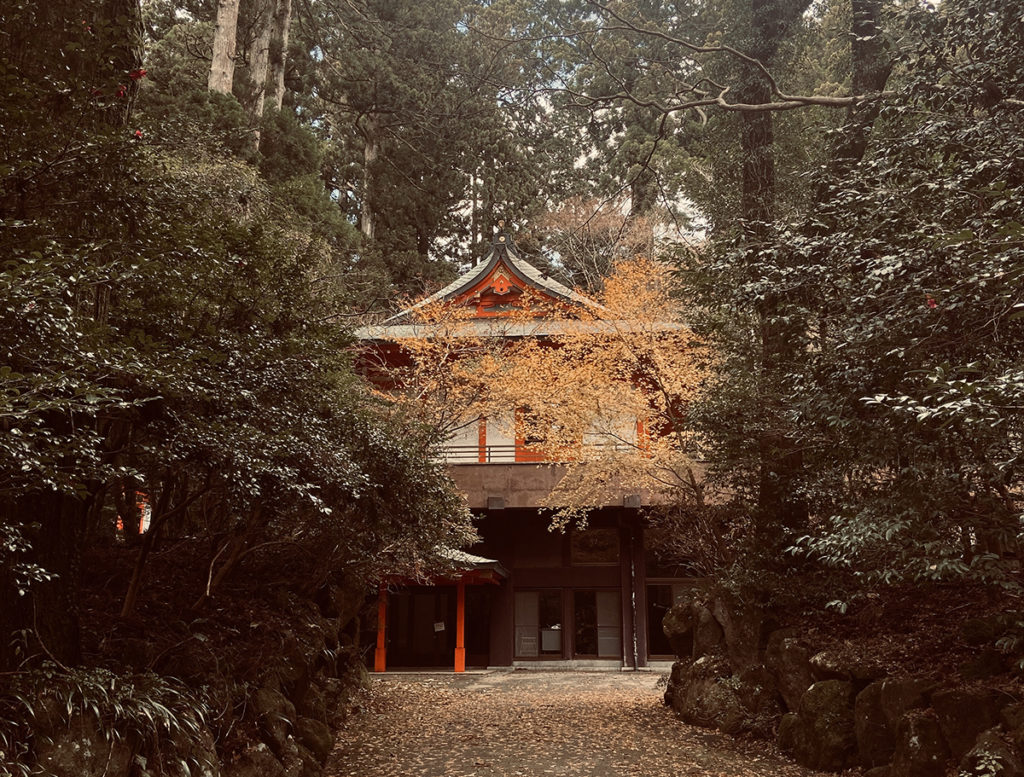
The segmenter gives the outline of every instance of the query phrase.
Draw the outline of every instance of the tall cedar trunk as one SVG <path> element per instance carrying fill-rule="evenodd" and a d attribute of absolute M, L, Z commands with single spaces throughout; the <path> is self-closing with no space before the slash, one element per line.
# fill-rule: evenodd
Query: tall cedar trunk
<path fill-rule="evenodd" d="M 208 88 L 212 91 L 230 95 L 232 91 L 235 63 L 238 13 L 239 9 L 239 0 L 218 0 L 211 66 L 208 81 Z"/>
<path fill-rule="evenodd" d="M 270 93 L 270 105 L 276 110 L 282 110 L 285 87 L 285 78 L 292 4 L 292 0 L 277 0 L 273 21 L 272 35 L 270 51 L 268 86 Z"/>
<path fill-rule="evenodd" d="M 374 176 L 375 170 L 380 154 L 379 124 L 375 115 L 369 114 L 365 119 L 362 126 L 362 130 L 364 138 L 363 193 L 360 216 L 360 229 L 364 238 L 368 241 L 374 239 L 374 216 L 372 208 L 372 193 L 375 183 Z"/>
<path fill-rule="evenodd" d="M 252 53 L 250 65 L 250 88 L 249 125 L 252 129 L 254 150 L 259 150 L 260 128 L 263 116 L 266 92 L 275 6 L 274 0 L 262 0 L 260 5 L 258 33 Z"/>
<path fill-rule="evenodd" d="M 758 528 L 762 547 L 768 552 L 777 551 L 787 532 L 797 532 L 807 526 L 808 508 L 799 493 L 799 480 L 804 466 L 799 443 L 786 429 L 765 430 L 758 441 L 761 466 L 758 501 Z M 743 190 L 742 205 L 748 243 L 752 249 L 771 240 L 770 226 L 774 218 L 776 185 L 773 152 L 773 121 L 771 113 L 744 113 L 743 118 Z M 853 92 L 859 95 L 883 90 L 891 68 L 878 25 L 883 0 L 851 0 L 853 15 L 851 34 Z M 801 321 L 780 322 L 787 301 L 780 296 L 767 299 L 761 309 L 761 353 L 763 378 L 770 390 L 783 379 L 787 363 L 799 354 L 803 325 Z M 751 53 L 769 68 L 789 27 L 796 22 L 809 4 L 803 0 L 751 0 L 754 34 Z M 851 108 L 847 124 L 831 157 L 830 172 L 837 176 L 849 170 L 864 154 L 871 125 L 879 113 L 877 102 Z M 748 72 L 744 102 L 766 103 L 771 96 L 769 85 L 752 69 Z M 818 192 L 819 197 L 827 196 L 827 183 Z"/>
<path fill-rule="evenodd" d="M 852 89 L 854 94 L 868 94 L 884 91 L 893 63 L 880 29 L 880 18 L 884 0 L 851 0 L 852 12 L 851 43 Z M 840 134 L 828 167 L 828 174 L 818 188 L 818 201 L 824 201 L 830 195 L 829 182 L 843 177 L 861 160 L 866 150 L 871 128 L 880 111 L 881 101 L 876 101 L 854 106 L 849 109 L 846 123 Z"/>
<path fill-rule="evenodd" d="M 807 505 L 799 494 L 798 482 L 803 466 L 802 455 L 796 440 L 783 429 L 765 429 L 758 439 L 760 470 L 756 531 L 760 548 L 769 560 L 778 555 L 788 533 L 797 531 L 807 524 Z M 776 177 L 774 159 L 774 120 L 771 112 L 742 113 L 743 186 L 741 204 L 748 248 L 755 252 L 771 239 L 771 224 L 775 217 Z M 748 52 L 769 69 L 788 31 L 806 9 L 811 0 L 751 0 L 752 38 Z M 770 396 L 783 377 L 787 364 L 799 347 L 798 322 L 780 323 L 779 316 L 786 301 L 768 298 L 761 306 L 761 357 L 762 379 Z M 742 102 L 756 104 L 771 102 L 771 86 L 756 68 L 747 67 L 742 87 Z"/>

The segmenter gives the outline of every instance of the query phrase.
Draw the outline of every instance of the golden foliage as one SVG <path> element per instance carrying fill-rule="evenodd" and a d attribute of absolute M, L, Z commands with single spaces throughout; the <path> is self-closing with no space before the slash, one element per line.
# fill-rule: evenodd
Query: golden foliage
<path fill-rule="evenodd" d="M 548 506 L 556 509 L 556 523 L 585 519 L 588 508 L 611 503 L 616 493 L 657 493 L 670 502 L 702 501 L 700 479 L 689 451 L 691 441 L 683 430 L 687 408 L 702 387 L 714 355 L 685 325 L 680 305 L 673 295 L 674 280 L 669 267 L 648 258 L 619 261 L 590 306 L 542 306 L 532 299 L 509 315 L 481 321 L 472 307 L 448 303 L 417 306 L 414 334 L 396 340 L 386 356 L 388 380 L 383 381 L 396 412 L 409 414 L 433 426 L 444 440 L 483 417 L 539 460 L 564 464 L 567 473 L 547 499 Z"/>

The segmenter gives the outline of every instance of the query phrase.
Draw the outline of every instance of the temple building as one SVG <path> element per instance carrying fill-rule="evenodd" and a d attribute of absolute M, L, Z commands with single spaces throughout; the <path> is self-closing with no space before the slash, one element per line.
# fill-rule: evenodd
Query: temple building
<path fill-rule="evenodd" d="M 551 531 L 551 507 L 543 502 L 564 474 L 564 467 L 537 452 L 525 435 L 518 434 L 515 415 L 525 409 L 509 407 L 503 423 L 482 416 L 462 426 L 447 443 L 443 452 L 452 477 L 473 512 L 481 541 L 471 548 L 450 552 L 457 572 L 423 586 L 395 580 L 381 588 L 373 656 L 375 669 L 446 667 L 461 671 L 467 667 L 639 669 L 674 656 L 660 625 L 676 594 L 691 580 L 684 569 L 665 566 L 651 552 L 644 512 L 654 496 L 613 490 L 589 511 L 585 528 Z M 402 343 L 426 334 L 427 327 L 416 314 L 432 303 L 444 303 L 462 310 L 461 328 L 475 337 L 552 338 L 564 324 L 566 310 L 587 309 L 590 326 L 600 326 L 600 306 L 537 270 L 516 253 L 508 234 L 500 234 L 483 260 L 439 292 L 376 326 L 361 328 L 357 336 L 385 362 L 402 359 Z M 560 316 L 516 316 L 529 298 L 532 310 L 560 310 Z M 641 419 L 630 419 L 622 436 L 643 434 Z"/>

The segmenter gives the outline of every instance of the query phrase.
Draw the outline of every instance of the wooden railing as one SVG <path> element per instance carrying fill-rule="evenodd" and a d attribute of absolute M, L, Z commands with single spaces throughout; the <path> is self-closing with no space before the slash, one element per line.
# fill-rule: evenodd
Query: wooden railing
<path fill-rule="evenodd" d="M 609 449 L 626 451 L 633 447 L 626 443 L 589 443 L 577 446 L 570 455 L 551 457 L 532 446 L 512 443 L 505 444 L 473 445 L 458 445 L 450 444 L 443 447 L 439 459 L 449 464 L 500 463 L 550 463 L 554 461 L 567 461 L 581 458 L 586 451 Z"/>

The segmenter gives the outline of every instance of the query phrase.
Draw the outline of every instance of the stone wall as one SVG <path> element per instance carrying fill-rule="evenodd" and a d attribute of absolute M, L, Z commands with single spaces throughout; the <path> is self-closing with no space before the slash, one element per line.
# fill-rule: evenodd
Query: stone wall
<path fill-rule="evenodd" d="M 44 704 L 33 723 L 32 756 L 39 773 L 59 777 L 133 777 L 140 774 L 164 774 L 170 777 L 319 777 L 333 746 L 335 728 L 343 721 L 352 691 L 368 678 L 352 635 L 352 623 L 365 598 L 361 587 L 346 591 L 335 586 L 320 591 L 316 603 L 281 591 L 284 601 L 276 603 L 293 614 L 297 628 L 280 635 L 282 648 L 272 661 L 261 662 L 255 677 L 243 682 L 234 677 L 231 666 L 211 667 L 210 655 L 200 641 L 187 642 L 154 661 L 161 675 L 178 678 L 191 688 L 207 688 L 215 682 L 232 690 L 220 699 L 219 715 L 205 727 L 174 736 L 139 738 L 110 730 L 110 713 L 102 709 L 66 711 L 62 705 Z M 140 647 L 140 661 L 150 659 Z"/>
<path fill-rule="evenodd" d="M 862 766 L 870 777 L 935 777 L 955 766 L 968 774 L 991 774 L 1003 777 L 1024 777 L 1024 704 L 1012 694 L 977 681 L 965 685 L 963 670 L 959 682 L 936 682 L 911 676 L 891 676 L 878 666 L 812 645 L 794 629 L 778 628 L 753 598 L 715 589 L 707 593 L 698 592 L 676 604 L 665 619 L 665 630 L 673 645 L 692 645 L 692 652 L 675 662 L 664 699 L 683 721 L 733 734 L 748 732 L 775 739 L 780 748 L 805 767 L 834 772 Z"/>

